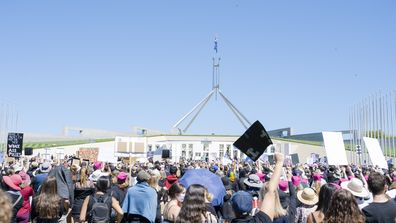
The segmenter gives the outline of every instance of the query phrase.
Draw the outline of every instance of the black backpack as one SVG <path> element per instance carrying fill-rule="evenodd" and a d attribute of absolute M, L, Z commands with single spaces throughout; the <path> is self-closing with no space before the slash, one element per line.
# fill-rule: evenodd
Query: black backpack
<path fill-rule="evenodd" d="M 89 215 L 90 223 L 106 223 L 110 222 L 112 206 L 112 197 L 108 195 L 100 196 L 99 198 L 92 194 L 91 198 L 93 203 L 92 208 Z"/>

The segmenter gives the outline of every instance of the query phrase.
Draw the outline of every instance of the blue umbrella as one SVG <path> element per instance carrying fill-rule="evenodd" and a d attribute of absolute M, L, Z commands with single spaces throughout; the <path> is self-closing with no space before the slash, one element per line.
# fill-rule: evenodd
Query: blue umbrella
<path fill-rule="evenodd" d="M 206 169 L 191 169 L 193 170 L 188 170 L 179 181 L 182 185 L 186 188 L 193 184 L 198 184 L 203 186 L 207 188 L 208 190 L 213 196 L 212 204 L 215 206 L 221 205 L 223 203 L 223 199 L 226 193 L 225 187 L 224 186 L 220 177 L 211 172 Z"/>

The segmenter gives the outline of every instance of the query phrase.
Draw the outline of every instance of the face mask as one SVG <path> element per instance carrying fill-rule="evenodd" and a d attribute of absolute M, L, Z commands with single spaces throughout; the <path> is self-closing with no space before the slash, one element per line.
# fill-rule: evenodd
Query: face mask
<path fill-rule="evenodd" d="M 177 196 L 177 200 L 181 203 L 184 201 L 185 195 L 186 194 L 180 194 Z"/>

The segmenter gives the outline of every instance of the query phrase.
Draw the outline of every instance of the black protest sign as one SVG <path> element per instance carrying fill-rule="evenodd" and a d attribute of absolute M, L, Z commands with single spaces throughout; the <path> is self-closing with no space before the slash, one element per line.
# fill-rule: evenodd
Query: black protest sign
<path fill-rule="evenodd" d="M 251 125 L 247 131 L 236 141 L 233 145 L 244 153 L 250 158 L 254 161 L 255 161 L 266 151 L 267 147 L 273 144 L 267 132 L 263 126 L 259 121 L 257 121 Z"/>
<path fill-rule="evenodd" d="M 22 156 L 23 148 L 23 133 L 10 133 L 8 134 L 7 147 L 7 153 L 9 157 L 14 157 L 18 158 Z"/>

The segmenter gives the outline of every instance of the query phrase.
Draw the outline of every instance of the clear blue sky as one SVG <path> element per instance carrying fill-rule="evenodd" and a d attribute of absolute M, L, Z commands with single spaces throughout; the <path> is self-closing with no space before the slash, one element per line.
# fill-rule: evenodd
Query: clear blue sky
<path fill-rule="evenodd" d="M 60 133 L 63 126 L 68 125 L 112 130 L 129 131 L 131 126 L 141 126 L 168 131 L 174 123 L 210 91 L 212 74 L 213 39 L 216 34 L 219 40 L 219 54 L 222 58 L 221 67 L 221 89 L 251 121 L 260 120 L 267 129 L 293 127 L 298 134 L 326 130 L 342 130 L 348 128 L 349 107 L 378 90 L 387 91 L 395 88 L 396 78 L 396 1 L 238 1 L 232 0 L 170 1 L 0 1 L 0 98 L 15 102 L 19 112 L 19 130 L 30 132 Z M 191 128 L 191 133 L 242 133 L 243 128 L 221 100 L 211 102 Z"/>

